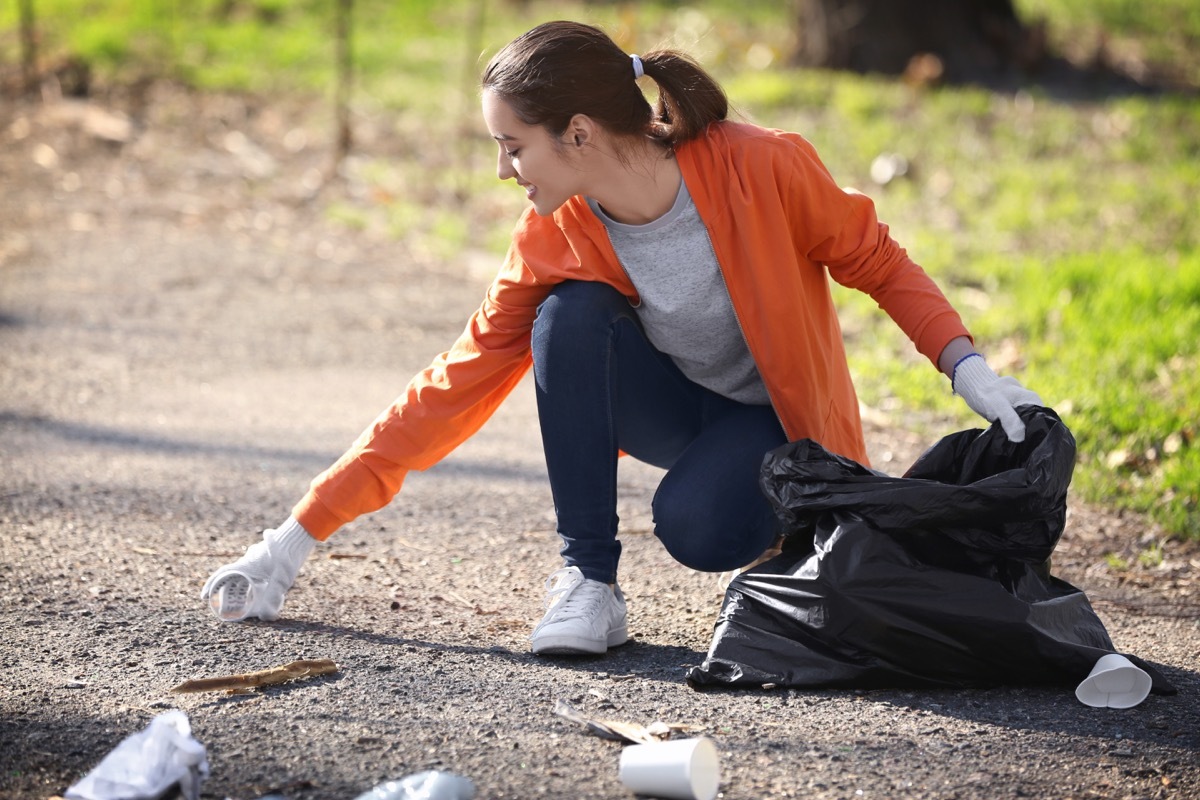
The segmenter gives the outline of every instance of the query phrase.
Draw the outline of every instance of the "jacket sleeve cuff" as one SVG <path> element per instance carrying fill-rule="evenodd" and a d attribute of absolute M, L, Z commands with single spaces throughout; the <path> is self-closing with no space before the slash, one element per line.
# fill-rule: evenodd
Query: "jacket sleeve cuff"
<path fill-rule="evenodd" d="M 314 492 L 309 491 L 301 501 L 293 508 L 291 515 L 313 538 L 319 541 L 325 541 L 346 522 L 336 515 L 318 498 Z"/>
<path fill-rule="evenodd" d="M 926 326 L 916 344 L 918 350 L 930 360 L 935 367 L 940 369 L 939 362 L 939 357 L 948 344 L 956 338 L 966 336 L 974 345 L 974 338 L 962 323 L 961 318 L 956 312 L 951 312 L 940 315 Z"/>

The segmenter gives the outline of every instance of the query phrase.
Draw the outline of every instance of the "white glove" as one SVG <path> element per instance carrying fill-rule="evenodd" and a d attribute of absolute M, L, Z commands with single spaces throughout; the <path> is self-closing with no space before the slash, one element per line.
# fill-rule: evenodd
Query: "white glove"
<path fill-rule="evenodd" d="M 253 617 L 268 621 L 278 619 L 287 593 L 317 541 L 293 518 L 289 518 L 280 528 L 263 530 L 263 540 L 249 547 L 241 559 L 220 568 L 209 577 L 201 592 L 201 599 L 208 601 L 211 609 L 222 621 L 238 621 Z"/>
<path fill-rule="evenodd" d="M 1015 410 L 1020 405 L 1043 405 L 1038 395 L 1022 386 L 1014 377 L 1001 378 L 994 373 L 980 354 L 974 353 L 959 361 L 953 371 L 952 386 L 955 393 L 959 394 L 972 409 L 990 422 L 999 420 L 1009 439 L 1014 442 L 1022 442 L 1025 437 L 1025 426 Z"/>

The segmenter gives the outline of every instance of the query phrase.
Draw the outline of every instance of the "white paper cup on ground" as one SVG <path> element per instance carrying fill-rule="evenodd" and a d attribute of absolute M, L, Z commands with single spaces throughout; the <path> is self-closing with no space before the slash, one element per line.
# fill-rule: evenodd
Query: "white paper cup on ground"
<path fill-rule="evenodd" d="M 619 777 L 622 784 L 637 794 L 670 800 L 714 800 L 717 794 L 720 778 L 719 761 L 716 748 L 712 740 L 703 737 L 625 746 L 620 756 Z"/>
<path fill-rule="evenodd" d="M 1097 662 L 1088 677 L 1076 689 L 1076 697 L 1086 705 L 1094 707 L 1130 708 L 1142 702 L 1149 693 L 1152 681 L 1149 675 L 1120 654 L 1113 653 L 1102 656 Z"/>

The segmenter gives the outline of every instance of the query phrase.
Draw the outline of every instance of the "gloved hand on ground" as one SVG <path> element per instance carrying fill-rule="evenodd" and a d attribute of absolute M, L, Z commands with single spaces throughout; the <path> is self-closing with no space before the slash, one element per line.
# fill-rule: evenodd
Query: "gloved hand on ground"
<path fill-rule="evenodd" d="M 268 621 L 278 619 L 287 593 L 317 541 L 293 518 L 290 518 L 278 528 L 264 530 L 262 541 L 250 546 L 240 559 L 217 570 L 209 577 L 201 592 L 201 599 L 207 601 L 217 617 L 224 621 L 238 621 L 253 617 Z"/>

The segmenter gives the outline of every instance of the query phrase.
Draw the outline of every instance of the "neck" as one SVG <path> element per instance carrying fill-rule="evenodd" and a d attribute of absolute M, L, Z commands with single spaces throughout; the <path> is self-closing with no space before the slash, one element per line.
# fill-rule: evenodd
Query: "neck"
<path fill-rule="evenodd" d="M 587 193 L 601 205 L 609 216 L 618 222 L 635 225 L 649 223 L 667 213 L 675 202 L 682 178 L 677 161 L 658 144 L 644 139 L 630 154 L 626 162 L 615 161 L 615 154 L 603 170 L 599 171 Z"/>

